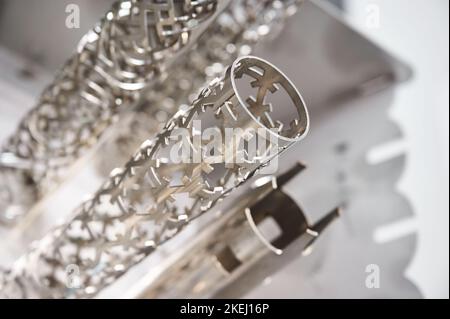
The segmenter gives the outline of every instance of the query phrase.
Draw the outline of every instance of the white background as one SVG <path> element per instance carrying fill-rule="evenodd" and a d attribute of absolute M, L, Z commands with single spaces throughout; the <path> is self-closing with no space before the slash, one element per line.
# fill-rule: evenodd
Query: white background
<path fill-rule="evenodd" d="M 399 190 L 407 196 L 413 205 L 415 213 L 415 219 L 401 221 L 388 229 L 380 230 L 378 241 L 402 233 L 418 231 L 418 244 L 416 254 L 407 271 L 407 276 L 418 285 L 426 298 L 449 298 L 449 121 L 449 1 L 442 0 L 347 0 L 346 5 L 349 22 L 360 31 L 395 55 L 410 64 L 414 71 L 413 80 L 399 88 L 391 112 L 392 117 L 400 124 L 405 136 L 405 141 L 391 146 L 391 150 L 406 148 L 408 159 L 405 171 L 398 185 Z M 379 13 L 379 26 L 373 23 L 376 13 Z"/>

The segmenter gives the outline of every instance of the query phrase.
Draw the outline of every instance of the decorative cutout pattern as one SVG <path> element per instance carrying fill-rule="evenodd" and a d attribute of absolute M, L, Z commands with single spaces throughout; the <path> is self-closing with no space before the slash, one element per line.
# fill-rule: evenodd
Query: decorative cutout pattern
<path fill-rule="evenodd" d="M 176 61 L 176 72 L 170 72 L 165 80 L 155 83 L 154 89 L 147 92 L 138 113 L 131 119 L 121 124 L 113 138 L 114 142 L 102 145 L 102 150 L 96 158 L 98 171 L 106 175 L 114 168 L 122 165 L 145 138 L 155 135 L 161 130 L 167 120 L 177 111 L 177 107 L 191 101 L 196 98 L 196 93 L 214 78 L 220 76 L 226 67 L 239 57 L 250 54 L 257 43 L 275 37 L 282 29 L 287 18 L 293 14 L 302 0 L 233 0 L 227 7 L 198 39 L 194 47 Z"/>
<path fill-rule="evenodd" d="M 177 113 L 154 140 L 147 140 L 124 167 L 113 171 L 109 179 L 92 198 L 81 205 L 68 223 L 58 227 L 39 242 L 33 250 L 18 261 L 10 272 L 4 273 L 0 281 L 0 291 L 6 297 L 90 297 L 115 280 L 159 246 L 182 230 L 185 225 L 208 210 L 217 202 L 255 173 L 258 169 L 304 136 L 308 127 L 308 115 L 300 95 L 282 73 L 265 61 L 251 57 L 242 57 L 229 67 L 223 78 L 212 81 L 209 86 L 202 90 L 189 109 Z M 265 104 L 268 96 L 287 92 L 294 103 L 297 115 L 297 122 L 302 124 L 287 131 L 277 130 L 268 134 L 283 134 L 283 138 L 265 140 L 253 154 L 247 153 L 245 162 L 231 165 L 225 163 L 209 164 L 203 160 L 198 163 L 172 163 L 167 153 L 177 145 L 172 133 L 181 128 L 189 129 L 189 145 L 193 146 L 193 151 L 205 155 L 206 145 L 202 144 L 196 149 L 194 139 L 208 127 L 222 131 L 227 128 L 260 128 L 261 130 L 242 130 L 234 135 L 235 140 L 229 142 L 237 145 L 251 134 L 258 135 L 271 129 L 255 118 L 246 102 L 251 95 L 244 99 L 235 84 L 238 79 L 246 79 L 244 75 L 251 78 L 259 98 L 253 98 L 258 107 Z M 72 265 L 78 266 L 80 289 L 67 288 L 68 276 L 65 270 Z M 283 105 L 275 105 L 265 118 L 270 118 Z M 195 120 L 201 121 L 203 127 L 198 131 L 192 128 Z M 225 116 L 230 109 L 233 113 L 232 120 Z M 230 146 L 224 141 L 222 150 Z M 232 152 L 230 156 L 235 157 L 238 152 Z M 271 93 L 268 87 L 274 87 Z"/>
<path fill-rule="evenodd" d="M 79 45 L 78 52 L 69 60 L 56 77 L 54 82 L 44 90 L 37 105 L 22 120 L 19 127 L 3 147 L 0 159 L 0 197 L 9 199 L 0 206 L 0 221 L 9 222 L 25 212 L 29 206 L 60 182 L 70 166 L 98 141 L 107 128 L 115 121 L 119 111 L 131 107 L 140 97 L 143 89 L 163 72 L 174 55 L 188 43 L 193 29 L 215 13 L 218 0 L 132 0 L 117 2 L 96 27 L 83 37 Z M 18 186 L 11 188 L 4 180 L 3 175 L 14 175 L 14 181 Z M 15 187 L 30 193 L 27 200 L 22 200 L 20 191 L 16 194 Z M 19 210 L 10 211 L 7 206 L 22 206 L 26 206 Z"/>

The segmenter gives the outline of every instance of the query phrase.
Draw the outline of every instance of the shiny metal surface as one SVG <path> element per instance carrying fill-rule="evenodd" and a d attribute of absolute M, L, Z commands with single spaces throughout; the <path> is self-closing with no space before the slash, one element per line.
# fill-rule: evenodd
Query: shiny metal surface
<path fill-rule="evenodd" d="M 183 252 L 165 264 L 164 271 L 148 278 L 144 277 L 137 285 L 143 287 L 139 293 L 138 298 L 184 298 L 239 297 L 250 291 L 267 277 L 286 265 L 288 260 L 307 253 L 309 247 L 338 215 L 337 208 L 312 227 L 308 222 L 300 207 L 282 191 L 283 185 L 298 174 L 305 167 L 299 163 L 278 178 L 267 176 L 257 179 L 249 192 L 238 198 L 234 205 L 210 222 L 209 226 L 195 236 Z"/>
<path fill-rule="evenodd" d="M 146 137 L 154 135 L 161 130 L 166 121 L 177 111 L 177 106 L 191 103 L 200 89 L 215 77 L 219 76 L 227 66 L 240 56 L 251 54 L 256 44 L 273 39 L 280 34 L 286 21 L 300 9 L 303 1 L 295 0 L 274 1 L 270 0 L 233 0 L 218 16 L 198 39 L 195 45 L 180 58 L 175 63 L 176 72 L 171 72 L 164 80 L 160 81 L 144 94 L 139 104 L 137 112 L 120 123 L 109 143 L 104 143 L 96 158 L 98 171 L 106 176 L 113 169 L 121 165 Z"/>
<path fill-rule="evenodd" d="M 80 205 L 68 222 L 57 227 L 34 245 L 34 249 L 19 259 L 8 272 L 0 275 L 0 290 L 3 296 L 13 298 L 48 297 L 92 297 L 106 286 L 112 283 L 162 244 L 182 230 L 187 223 L 203 214 L 268 163 L 305 136 L 309 127 L 309 118 L 303 99 L 291 82 L 276 68 L 266 61 L 253 57 L 243 57 L 236 60 L 227 70 L 222 78 L 213 80 L 208 87 L 204 88 L 189 109 L 179 111 L 166 125 L 163 131 L 154 139 L 145 141 L 129 162 L 123 167 L 112 171 L 109 180 L 88 200 Z M 208 145 L 197 140 L 209 129 L 223 134 L 219 147 L 223 159 L 218 162 L 211 162 L 203 157 L 208 152 Z M 190 158 L 183 157 L 181 162 L 173 160 L 172 151 L 180 148 L 177 132 L 183 129 L 187 134 L 188 143 Z M 271 104 L 269 96 L 283 95 L 290 97 L 291 103 Z M 275 120 L 279 110 L 293 114 L 288 123 Z M 67 270 L 72 266 L 77 268 L 77 287 L 70 286 L 72 273 Z M 252 88 L 252 92 L 242 90 L 241 80 Z M 234 129 L 230 140 L 226 138 L 228 129 Z M 250 145 L 258 145 L 254 151 Z M 243 160 L 237 159 L 243 153 Z"/>
<path fill-rule="evenodd" d="M 304 208 L 313 221 L 330 207 L 343 206 L 343 215 L 316 244 L 314 253 L 307 258 L 295 260 L 246 295 L 248 297 L 340 297 L 420 297 L 421 293 L 403 274 L 415 251 L 416 239 L 414 235 L 389 243 L 381 244 L 374 242 L 373 233 L 380 226 L 412 215 L 413 211 L 406 199 L 397 192 L 395 186 L 404 168 L 405 155 L 390 159 L 375 166 L 367 161 L 367 154 L 373 147 L 403 137 L 400 128 L 388 118 L 388 112 L 393 100 L 395 85 L 411 77 L 411 71 L 409 67 L 346 25 L 331 8 L 318 1 L 306 1 L 299 12 L 288 21 L 283 32 L 263 43 L 258 43 L 253 53 L 275 62 L 302 89 L 302 94 L 308 104 L 311 117 L 312 127 L 309 137 L 302 145 L 285 153 L 280 167 L 287 167 L 300 160 L 305 161 L 309 167 L 299 179 L 294 179 L 285 186 L 284 191 Z M 103 296 L 121 297 L 130 285 L 149 272 L 151 257 L 110 288 Z M 366 264 L 379 263 L 388 281 L 382 281 L 382 290 L 368 290 L 364 285 Z M 50 216 L 59 216 L 53 207 L 39 219 L 43 229 L 52 223 Z M 188 229 L 197 230 L 195 222 Z M 227 200 L 233 200 L 233 193 Z"/>
<path fill-rule="evenodd" d="M 413 211 L 407 199 L 396 190 L 395 186 L 404 169 L 406 155 L 401 155 L 372 165 L 367 158 L 369 151 L 382 144 L 402 138 L 401 130 L 388 116 L 397 85 L 409 79 L 413 73 L 408 66 L 365 38 L 343 22 L 336 11 L 320 1 L 306 1 L 296 15 L 289 19 L 279 36 L 256 46 L 254 53 L 272 59 L 285 68 L 296 83 L 301 83 L 303 97 L 307 101 L 311 119 L 311 129 L 307 139 L 284 154 L 278 167 L 289 167 L 301 159 L 309 168 L 284 186 L 284 191 L 301 206 L 311 220 L 318 220 L 325 210 L 338 206 L 342 208 L 342 216 L 321 238 L 314 246 L 314 252 L 306 258 L 294 258 L 280 271 L 273 274 L 244 296 L 254 298 L 377 298 L 384 296 L 406 298 L 416 298 L 421 296 L 421 292 L 405 275 L 405 270 L 415 252 L 416 238 L 411 235 L 383 245 L 374 241 L 374 232 L 378 227 L 413 215 Z M 381 289 L 368 289 L 365 284 L 367 274 L 365 270 L 368 264 L 378 264 L 382 270 Z M 160 259 L 148 260 L 146 268 L 136 269 L 135 275 L 127 278 L 128 283 L 146 274 L 153 275 L 159 271 L 158 263 L 170 257 L 162 252 Z M 117 284 L 117 290 L 130 286 L 124 281 Z M 227 296 L 236 297 L 242 295 L 231 290 Z M 194 229 L 199 229 L 207 224 L 206 220 Z M 116 296 L 113 290 L 104 296 Z M 225 211 L 227 207 L 219 207 L 218 211 Z"/>
<path fill-rule="evenodd" d="M 165 72 L 172 59 L 191 41 L 191 32 L 214 15 L 217 5 L 217 0 L 192 2 L 188 1 L 148 2 L 138 1 L 128 1 L 116 2 L 98 25 L 86 34 L 78 44 L 77 52 L 58 73 L 53 83 L 44 90 L 37 105 L 22 119 L 17 131 L 7 140 L 1 151 L 0 162 L 1 175 L 0 188 L 2 201 L 0 209 L 0 221 L 7 223 L 12 222 L 31 209 L 33 203 L 40 200 L 47 193 L 56 187 L 67 174 L 68 169 L 88 150 L 95 146 L 108 127 L 115 121 L 118 113 L 124 109 L 131 109 L 140 96 L 140 91 Z"/>

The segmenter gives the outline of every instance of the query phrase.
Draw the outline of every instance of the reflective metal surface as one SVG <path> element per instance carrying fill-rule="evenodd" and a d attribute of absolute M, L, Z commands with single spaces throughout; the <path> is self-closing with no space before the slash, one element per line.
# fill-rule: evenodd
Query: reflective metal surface
<path fill-rule="evenodd" d="M 373 234 L 378 227 L 413 215 L 413 210 L 406 198 L 399 194 L 395 186 L 404 169 L 405 155 L 387 159 L 375 165 L 366 160 L 368 152 L 377 146 L 403 137 L 399 127 L 388 116 L 397 84 L 411 78 L 410 68 L 384 50 L 355 31 L 342 21 L 334 10 L 319 1 L 306 1 L 297 14 L 285 21 L 286 26 L 281 33 L 274 30 L 275 38 L 269 35 L 255 45 L 252 53 L 266 58 L 284 70 L 301 90 L 311 114 L 311 130 L 308 138 L 300 145 L 285 152 L 279 167 L 289 167 L 300 160 L 307 163 L 308 169 L 285 185 L 283 192 L 300 205 L 310 220 L 316 220 L 332 207 L 342 206 L 342 216 L 316 243 L 314 253 L 305 258 L 295 258 L 265 280 L 258 279 L 260 284 L 251 291 L 229 290 L 227 296 L 334 298 L 421 297 L 421 292 L 404 274 L 416 248 L 416 237 L 412 235 L 385 244 L 375 243 Z M 98 295 L 110 297 L 137 296 L 126 292 L 145 275 L 160 273 L 159 262 L 169 257 L 163 253 L 170 248 L 163 247 Z M 32 239 L 38 239 L 53 223 L 56 217 L 65 214 L 48 204 L 45 213 L 35 218 L 34 222 L 22 227 L 21 246 L 14 250 L 3 243 L 5 253 L 15 256 L 24 252 L 23 246 Z M 96 156 L 95 169 L 105 174 L 111 168 L 125 161 L 128 150 L 127 141 L 118 149 L 107 144 L 108 153 L 121 158 L 117 162 Z M 366 268 L 370 264 L 378 264 L 383 270 L 381 289 L 369 289 L 365 286 Z M 204 225 L 203 216 L 184 230 L 194 236 Z M 137 116 L 137 136 L 146 124 L 145 118 Z M 231 193 L 226 202 L 231 203 L 249 186 L 243 185 L 238 195 Z M 200 84 L 192 80 L 181 94 L 185 94 Z M 59 206 L 65 206 L 60 199 L 76 197 L 68 191 L 59 197 Z M 155 92 L 149 91 L 146 96 L 150 101 L 160 100 Z M 221 209 L 223 203 L 219 203 L 211 212 Z M 207 62 L 198 64 L 202 73 Z M 145 103 L 138 109 L 145 115 Z M 87 172 L 88 179 L 93 177 L 92 171 Z M 197 50 L 190 55 L 194 61 Z M 180 75 L 185 68 L 180 66 Z"/>
<path fill-rule="evenodd" d="M 124 167 L 113 171 L 109 179 L 94 195 L 91 199 L 81 204 L 68 222 L 54 229 L 42 239 L 34 244 L 35 248 L 16 262 L 10 271 L 0 274 L 0 293 L 5 297 L 19 298 L 40 297 L 86 297 L 93 296 L 151 253 L 159 246 L 182 230 L 185 225 L 205 212 L 268 163 L 306 135 L 309 125 L 308 113 L 302 98 L 291 82 L 277 69 L 266 61 L 253 57 L 242 57 L 233 63 L 222 78 L 213 80 L 208 87 L 204 88 L 189 109 L 179 111 L 166 125 L 164 129 L 155 139 L 146 141 Z M 208 129 L 226 137 L 218 145 L 222 156 L 218 162 L 211 162 L 203 157 L 209 153 L 208 145 L 199 140 Z M 189 158 L 182 157 L 180 162 L 173 159 L 172 151 L 179 149 L 178 131 L 185 130 L 187 142 L 180 147 L 188 146 Z M 284 95 L 290 98 L 291 103 L 271 104 L 268 96 Z M 287 124 L 275 119 L 279 110 L 293 115 Z M 76 287 L 72 286 L 72 273 L 67 268 L 76 267 Z M 242 90 L 241 80 L 252 88 L 252 92 Z M 226 138 L 228 129 L 233 129 L 230 140 Z M 257 145 L 257 149 L 252 149 L 251 145 Z"/>
<path fill-rule="evenodd" d="M 304 168 L 302 164 L 298 164 L 279 177 L 264 176 L 256 180 L 249 192 L 240 197 L 229 211 L 225 211 L 210 222 L 208 227 L 194 237 L 182 253 L 170 258 L 165 264 L 164 271 L 142 279 L 137 285 L 141 287 L 140 298 L 182 298 L 241 297 L 282 267 L 291 259 L 308 252 L 312 244 L 322 232 L 338 215 L 337 208 L 312 227 L 298 205 L 282 191 L 282 187 Z"/>
<path fill-rule="evenodd" d="M 1 150 L 0 161 L 0 195 L 3 200 L 0 209 L 0 221 L 6 223 L 12 222 L 32 208 L 32 204 L 58 185 L 67 173 L 68 169 L 89 149 L 95 146 L 105 131 L 116 119 L 118 112 L 124 109 L 130 109 L 140 96 L 140 91 L 167 69 L 171 59 L 190 42 L 191 32 L 214 14 L 216 10 L 217 0 L 193 2 L 189 1 L 148 2 L 138 1 L 123 1 L 115 3 L 99 24 L 86 34 L 78 45 L 76 54 L 66 62 L 65 66 L 60 70 L 52 84 L 47 87 L 42 94 L 37 105 L 23 118 L 17 130 L 7 141 Z"/>

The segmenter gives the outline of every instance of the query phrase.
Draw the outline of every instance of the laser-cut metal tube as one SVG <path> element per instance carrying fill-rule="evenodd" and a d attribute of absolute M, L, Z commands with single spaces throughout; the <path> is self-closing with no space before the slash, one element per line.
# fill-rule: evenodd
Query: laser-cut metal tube
<path fill-rule="evenodd" d="M 308 130 L 309 122 L 307 111 L 301 96 L 291 82 L 277 69 L 266 61 L 253 57 L 244 57 L 237 60 L 227 70 L 223 78 L 215 80 L 201 92 L 189 109 L 180 111 L 167 124 L 164 130 L 153 140 L 147 140 L 124 167 L 113 171 L 110 178 L 91 199 L 85 202 L 77 209 L 69 222 L 58 227 L 37 243 L 34 249 L 18 260 L 10 271 L 0 277 L 0 291 L 6 297 L 90 297 L 106 286 L 110 284 L 153 251 L 158 246 L 174 236 L 190 221 L 204 213 L 276 156 L 304 137 Z M 210 163 L 208 144 L 200 139 L 207 130 L 211 133 L 226 134 L 227 130 L 232 130 L 232 139 L 221 139 L 218 147 L 222 160 Z M 277 109 L 290 107 L 293 115 L 287 124 L 277 119 Z M 78 268 L 77 289 L 69 284 L 67 269 L 74 266 Z M 181 156 L 181 163 L 173 160 L 172 151 L 182 150 L 187 145 L 191 157 Z M 177 137 L 179 132 L 186 132 L 187 144 L 181 144 Z M 270 104 L 271 98 L 280 95 L 284 96 L 281 104 Z M 250 86 L 251 92 L 242 89 L 242 83 Z"/>
<path fill-rule="evenodd" d="M 194 46 L 182 57 L 176 61 L 176 72 L 170 72 L 165 79 L 155 84 L 154 89 L 147 91 L 139 106 L 138 111 L 133 117 L 125 120 L 116 131 L 111 143 L 102 144 L 102 150 L 96 158 L 98 171 L 106 176 L 112 169 L 121 165 L 126 161 L 130 153 L 134 151 L 146 137 L 156 134 L 176 111 L 178 106 L 192 101 L 198 91 L 214 78 L 221 75 L 224 69 L 238 57 L 251 54 L 256 44 L 277 36 L 282 30 L 287 19 L 294 14 L 303 1 L 299 0 L 233 0 L 217 17 L 199 38 Z"/>

